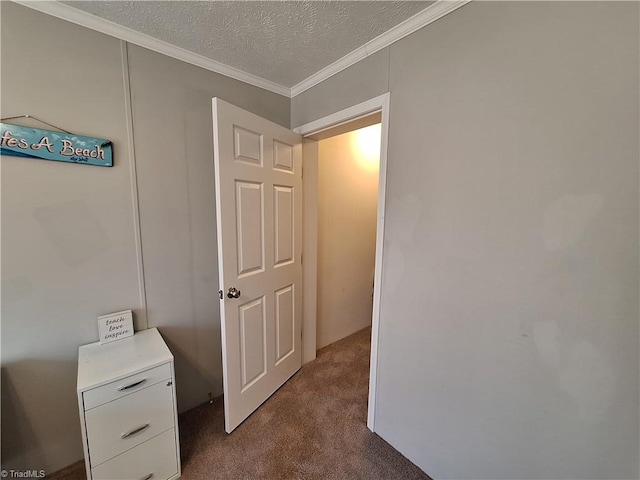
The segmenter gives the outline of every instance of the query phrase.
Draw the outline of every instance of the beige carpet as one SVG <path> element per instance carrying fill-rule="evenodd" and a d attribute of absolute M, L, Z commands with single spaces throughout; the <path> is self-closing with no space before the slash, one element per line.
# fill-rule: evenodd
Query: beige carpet
<path fill-rule="evenodd" d="M 216 401 L 214 405 L 205 404 L 181 415 L 179 423 L 181 441 L 182 479 L 385 479 L 430 479 L 423 472 L 366 427 L 370 340 L 370 329 L 365 329 L 319 351 L 317 359 L 305 366 L 240 426 L 230 435 L 225 434 L 222 401 Z M 76 464 L 48 478 L 81 479 L 84 474 L 82 464 Z"/>

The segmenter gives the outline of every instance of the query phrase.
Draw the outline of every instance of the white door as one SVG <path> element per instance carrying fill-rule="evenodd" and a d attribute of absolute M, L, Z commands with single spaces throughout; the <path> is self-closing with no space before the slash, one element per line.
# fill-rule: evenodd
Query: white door
<path fill-rule="evenodd" d="M 213 102 L 213 119 L 219 278 L 222 293 L 221 316 L 225 429 L 229 434 L 301 367 L 302 268 L 301 264 L 302 224 L 301 136 L 285 128 L 214 97 Z"/>

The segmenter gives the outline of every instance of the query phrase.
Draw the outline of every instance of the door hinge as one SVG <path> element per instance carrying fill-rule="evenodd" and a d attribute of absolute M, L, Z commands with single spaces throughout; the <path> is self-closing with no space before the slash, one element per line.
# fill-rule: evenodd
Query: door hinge
<path fill-rule="evenodd" d="M 219 293 L 219 298 L 222 299 L 223 299 L 223 291 L 221 290 L 219 290 L 218 295 Z"/>

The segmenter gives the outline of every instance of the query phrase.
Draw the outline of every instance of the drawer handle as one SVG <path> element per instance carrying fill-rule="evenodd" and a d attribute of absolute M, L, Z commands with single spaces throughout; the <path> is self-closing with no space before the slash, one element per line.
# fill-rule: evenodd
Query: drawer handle
<path fill-rule="evenodd" d="M 154 474 L 153 473 L 149 473 L 149 474 L 139 480 L 150 480 L 153 476 Z"/>
<path fill-rule="evenodd" d="M 141 432 L 150 426 L 150 424 L 146 424 L 144 425 L 136 428 L 128 432 L 121 435 L 121 438 L 124 439 L 128 438 L 132 436 Z"/>
<path fill-rule="evenodd" d="M 147 381 L 145 380 L 147 379 L 143 379 L 139 381 L 128 385 L 118 387 L 117 390 L 118 391 L 124 391 L 133 388 L 142 384 Z"/>

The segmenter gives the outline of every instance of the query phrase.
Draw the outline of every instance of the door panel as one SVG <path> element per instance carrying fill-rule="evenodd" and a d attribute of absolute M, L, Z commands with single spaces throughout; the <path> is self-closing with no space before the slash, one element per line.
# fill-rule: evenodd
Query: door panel
<path fill-rule="evenodd" d="M 264 298 L 262 297 L 239 307 L 240 314 L 239 317 L 241 333 L 241 357 L 242 391 L 246 390 L 248 386 L 261 378 L 267 372 L 266 363 L 266 315 Z"/>
<path fill-rule="evenodd" d="M 275 238 L 275 266 L 281 266 L 293 262 L 294 258 L 294 188 L 286 186 L 274 186 Z"/>
<path fill-rule="evenodd" d="M 264 270 L 264 258 L 263 185 L 259 183 L 240 181 L 236 180 L 236 199 L 235 203 L 236 217 L 237 240 L 238 276 L 244 276 L 253 272 Z"/>
<path fill-rule="evenodd" d="M 302 268 L 301 264 L 302 222 L 301 137 L 287 129 L 216 98 L 213 102 L 215 176 L 220 289 L 224 292 L 221 301 L 221 320 L 225 414 L 225 430 L 230 433 L 236 427 L 301 367 L 301 327 L 302 303 L 297 297 L 302 291 Z M 239 291 L 239 298 L 226 296 L 231 286 Z"/>
<path fill-rule="evenodd" d="M 262 136 L 258 133 L 249 131 L 234 125 L 234 156 L 235 160 L 258 166 L 262 166 Z"/>
<path fill-rule="evenodd" d="M 294 348 L 295 323 L 294 320 L 295 305 L 294 290 L 294 285 L 290 285 L 275 292 L 276 298 L 276 316 L 277 338 L 277 356 L 276 361 L 279 362 L 288 355 L 292 353 Z"/>
<path fill-rule="evenodd" d="M 293 173 L 294 169 L 294 158 L 293 147 L 289 145 L 284 144 L 274 140 L 274 169 L 282 171 L 289 173 Z"/>

